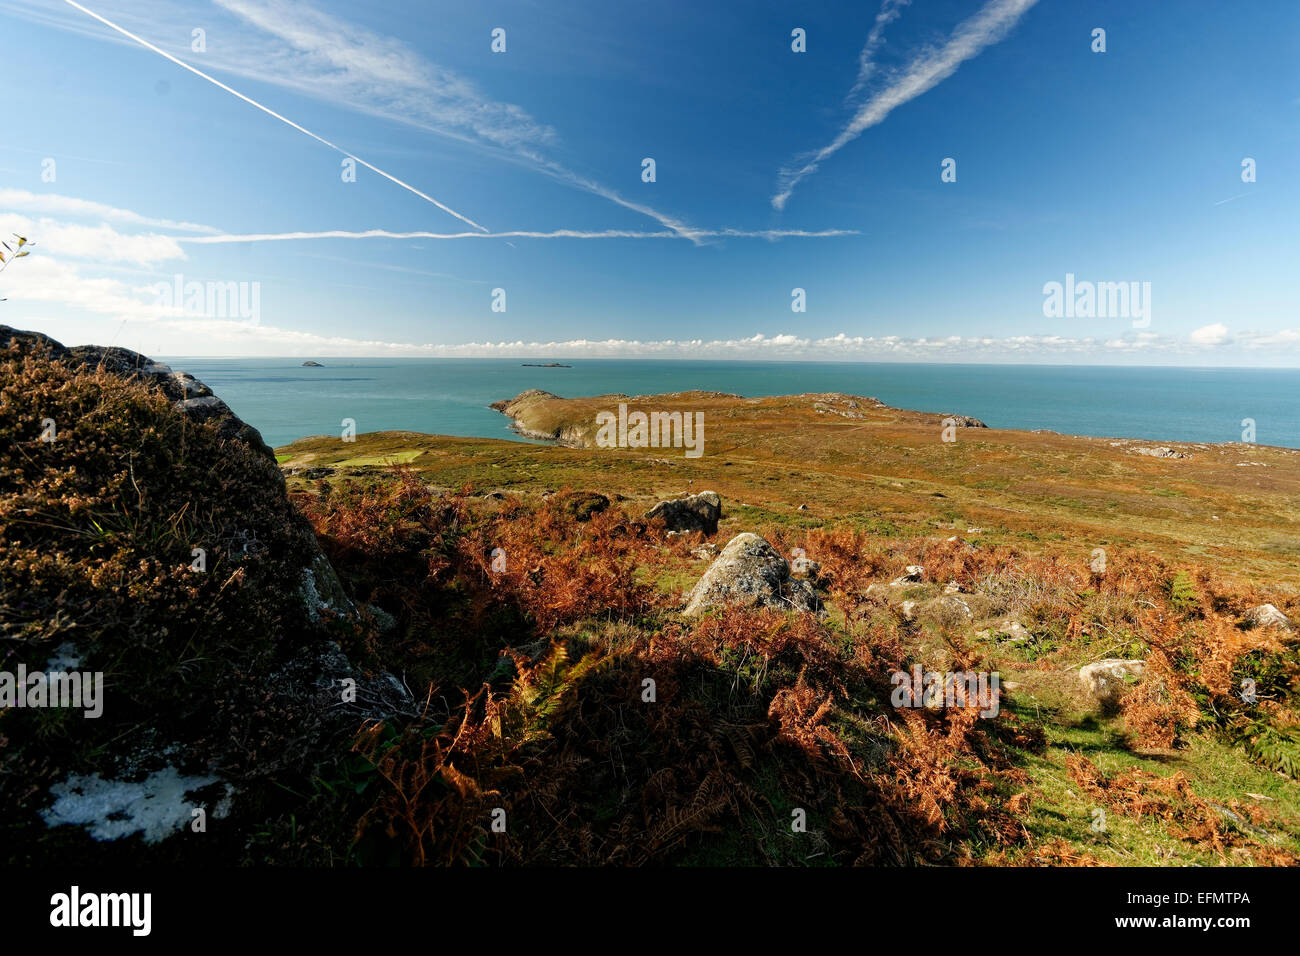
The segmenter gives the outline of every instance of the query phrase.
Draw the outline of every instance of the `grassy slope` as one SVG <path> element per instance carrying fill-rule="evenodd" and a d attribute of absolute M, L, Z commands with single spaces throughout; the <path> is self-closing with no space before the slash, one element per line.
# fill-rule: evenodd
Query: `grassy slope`
<path fill-rule="evenodd" d="M 1030 553 L 1056 553 L 1084 563 L 1096 547 L 1145 549 L 1175 563 L 1186 561 L 1216 568 L 1226 580 L 1261 585 L 1279 602 L 1300 594 L 1300 537 L 1295 501 L 1300 500 L 1300 451 L 1241 445 L 1172 445 L 1188 456 L 1181 459 L 1153 458 L 1132 450 L 1154 444 L 1005 430 L 958 428 L 956 443 L 941 442 L 942 416 L 895 410 L 840 396 L 801 396 L 748 399 L 697 394 L 628 400 L 631 408 L 702 411 L 705 419 L 705 455 L 688 460 L 679 449 L 610 449 L 564 447 L 391 432 L 360 435 L 354 444 L 324 437 L 304 439 L 278 450 L 285 471 L 324 466 L 355 474 L 375 473 L 387 459 L 407 461 L 430 485 L 532 494 L 564 487 L 591 488 L 647 505 L 689 490 L 714 489 L 722 495 L 726 515 L 717 540 L 761 526 L 809 527 L 850 524 L 887 536 L 958 535 L 978 545 L 1008 544 Z M 994 650 L 1005 679 L 1019 682 L 1006 706 L 1043 720 L 1051 746 L 1042 756 L 1026 758 L 1036 797 L 1025 820 L 1038 841 L 1060 836 L 1080 852 L 1113 864 L 1213 864 L 1216 857 L 1172 836 L 1162 824 L 1109 814 L 1107 834 L 1089 832 L 1091 805 L 1064 768 L 1067 754 L 1082 753 L 1108 773 L 1137 766 L 1164 776 L 1181 770 L 1204 800 L 1256 802 L 1273 814 L 1279 845 L 1300 852 L 1300 784 L 1248 762 L 1240 751 L 1207 737 L 1193 737 L 1190 747 L 1171 753 L 1139 753 L 1126 746 L 1122 720 L 1100 716 L 1079 693 L 1073 673 L 1059 668 L 1115 653 L 1101 641 L 1069 648 L 1044 671 L 1027 651 Z M 543 399 L 514 410 L 524 428 L 590 435 L 596 411 L 614 408 L 619 398 Z M 659 586 L 678 590 L 703 570 L 702 563 L 670 573 Z"/>
<path fill-rule="evenodd" d="M 733 528 L 759 517 L 797 525 L 847 522 L 917 532 L 939 528 L 981 528 L 976 540 L 1036 546 L 1085 558 L 1094 547 L 1128 546 L 1217 567 L 1227 577 L 1299 588 L 1300 576 L 1300 451 L 1262 446 L 1226 445 L 1172 445 L 1190 456 L 1182 459 L 1152 458 L 1129 450 L 1154 444 L 994 429 L 958 428 L 956 443 L 941 442 L 942 416 L 862 406 L 856 409 L 805 396 L 756 399 L 712 398 L 693 401 L 642 401 L 641 408 L 701 410 L 705 417 L 705 455 L 688 460 L 679 449 L 569 448 L 396 432 L 364 434 L 354 444 L 327 437 L 304 439 L 280 449 L 283 467 L 380 465 L 388 457 L 414 458 L 413 466 L 433 484 L 507 489 L 523 493 L 592 486 L 648 503 L 692 489 L 714 488 L 728 503 Z M 596 411 L 612 407 L 612 399 L 553 401 L 535 412 L 548 429 L 569 422 L 592 422 Z"/>

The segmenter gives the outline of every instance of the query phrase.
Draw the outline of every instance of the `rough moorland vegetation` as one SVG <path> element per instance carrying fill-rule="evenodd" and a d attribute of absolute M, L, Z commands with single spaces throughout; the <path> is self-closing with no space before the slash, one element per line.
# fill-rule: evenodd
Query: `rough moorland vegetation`
<path fill-rule="evenodd" d="M 692 397 L 737 409 L 697 463 L 646 453 L 395 435 L 306 440 L 279 453 L 289 485 L 245 425 L 196 409 L 167 371 L 118 355 L 76 354 L 27 337 L 0 352 L 0 633 L 6 670 L 69 658 L 108 677 L 103 718 L 50 709 L 0 710 L 0 839 L 8 861 L 155 860 L 324 865 L 735 864 L 1294 864 L 1300 851 L 1296 630 L 1300 597 L 1284 573 L 1254 580 L 1244 564 L 1182 551 L 1210 516 L 1128 514 L 1100 505 L 1071 524 L 1044 471 L 1012 515 L 1008 489 L 981 500 L 968 476 L 1006 475 L 1013 442 L 992 429 L 946 452 L 929 418 L 834 396 L 761 401 Z M 129 787 L 164 771 L 181 773 L 182 819 L 134 828 L 142 803 L 98 803 L 108 820 L 50 814 L 56 792 L 92 803 L 91 777 Z M 1188 463 L 1093 449 L 1082 467 L 1055 438 L 1017 446 L 1026 470 L 1092 468 L 1106 459 L 1111 493 Z M 1286 452 L 1259 449 L 1270 466 L 1259 490 L 1173 478 L 1224 513 L 1265 513 L 1294 477 Z M 896 676 L 914 671 L 1000 674 L 993 707 L 958 690 L 953 701 L 900 707 Z M 697 584 L 741 531 L 768 542 L 744 552 L 766 568 L 716 570 L 699 614 L 682 614 Z M 703 531 L 672 528 L 685 510 L 655 504 L 709 486 L 721 491 L 721 522 L 709 506 Z M 809 424 L 824 418 L 860 430 L 828 440 Z M 1282 567 L 1281 555 L 1246 544 L 1265 565 Z M 189 825 L 192 807 L 209 810 L 204 831 Z"/>

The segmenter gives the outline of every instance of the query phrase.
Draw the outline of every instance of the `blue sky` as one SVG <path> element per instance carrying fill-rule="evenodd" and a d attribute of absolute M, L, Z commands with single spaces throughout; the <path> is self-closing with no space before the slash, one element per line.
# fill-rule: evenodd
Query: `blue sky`
<path fill-rule="evenodd" d="M 1077 3 L 1060 0 L 871 0 L 867 4 L 506 2 L 361 4 L 287 0 L 84 0 L 0 0 L 0 59 L 10 80 L 0 137 L 0 228 L 39 242 L 32 254 L 0 275 L 0 322 L 45 331 L 68 343 L 112 343 L 159 355 L 503 355 L 1299 366 L 1300 5 L 1288 2 Z M 1149 319 L 1045 315 L 1044 284 L 1076 281 L 1150 283 Z M 167 302 L 156 285 L 237 283 L 254 309 L 226 318 Z M 362 160 L 353 183 L 342 181 L 344 155 Z M 943 159 L 956 159 L 956 182 L 941 182 Z M 792 312 L 792 289 L 805 289 L 806 312 Z M 806 31 L 806 53 L 791 50 L 793 29 Z M 505 29 L 505 53 L 491 51 L 493 29 Z M 655 159 L 656 182 L 642 181 L 643 158 Z M 1255 160 L 1256 182 L 1242 182 L 1243 159 Z M 1096 27 L 1105 29 L 1106 52 L 1092 52 Z M 493 289 L 505 289 L 505 311 L 493 311 Z M 430 235 L 363 237 L 369 231 Z"/>

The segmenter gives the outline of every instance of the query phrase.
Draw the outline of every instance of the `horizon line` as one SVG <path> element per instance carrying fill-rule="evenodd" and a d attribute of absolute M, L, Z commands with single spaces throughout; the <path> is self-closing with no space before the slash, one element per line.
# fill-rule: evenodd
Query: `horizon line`
<path fill-rule="evenodd" d="M 557 355 L 530 356 L 394 355 L 377 354 L 372 355 L 335 356 L 306 353 L 278 355 L 156 353 L 145 356 L 153 359 L 274 360 L 299 361 L 333 359 L 337 361 L 421 361 L 438 360 L 461 361 L 511 361 L 525 359 L 542 361 L 591 362 L 667 362 L 704 364 L 714 363 L 878 365 L 977 366 L 1006 367 L 1153 369 L 1222 370 L 1300 371 L 1300 365 L 1193 365 L 1176 363 L 1156 364 L 1125 364 L 1109 362 L 1080 362 L 1076 363 L 967 361 L 848 360 L 801 358 L 778 359 L 733 357 L 697 358 L 614 356 L 580 357 Z"/>

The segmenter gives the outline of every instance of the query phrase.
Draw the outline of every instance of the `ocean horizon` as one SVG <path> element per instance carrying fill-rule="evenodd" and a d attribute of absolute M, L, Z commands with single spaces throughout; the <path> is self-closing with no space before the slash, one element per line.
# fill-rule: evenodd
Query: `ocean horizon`
<path fill-rule="evenodd" d="M 340 433 L 343 418 L 355 419 L 357 433 L 393 430 L 528 441 L 510 430 L 508 419 L 487 406 L 534 387 L 568 398 L 611 394 L 644 395 L 695 390 L 727 392 L 749 397 L 834 391 L 873 397 L 900 409 L 975 416 L 993 428 L 1052 431 L 1081 436 L 1210 443 L 1243 441 L 1244 420 L 1252 420 L 1258 444 L 1300 448 L 1300 369 L 811 362 L 535 358 L 527 362 L 563 362 L 568 368 L 527 367 L 522 359 L 468 358 L 386 358 L 320 359 L 321 367 L 302 367 L 303 358 L 227 358 L 158 356 L 158 360 L 201 379 L 275 448 L 307 436 Z"/>

